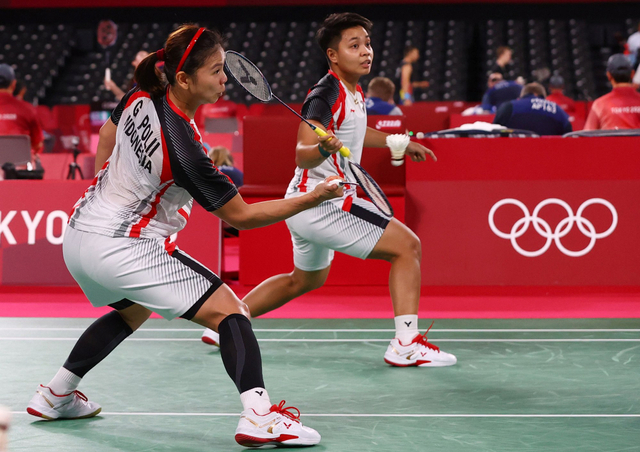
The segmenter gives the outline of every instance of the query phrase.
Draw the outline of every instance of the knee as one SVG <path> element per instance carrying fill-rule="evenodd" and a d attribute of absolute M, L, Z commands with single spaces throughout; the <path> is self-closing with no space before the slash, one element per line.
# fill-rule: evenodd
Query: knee
<path fill-rule="evenodd" d="M 295 271 L 290 274 L 290 284 L 294 291 L 299 295 L 315 290 L 323 286 L 327 278 L 327 273 L 323 271 L 319 272 L 314 272 L 317 274 L 311 274 L 307 271 L 302 275 Z"/>
<path fill-rule="evenodd" d="M 421 260 L 422 254 L 421 242 L 419 238 L 414 234 L 408 245 L 409 247 L 410 253 L 419 261 Z"/>
<path fill-rule="evenodd" d="M 146 309 L 142 310 L 138 310 L 135 312 L 124 312 L 120 311 L 118 312 L 124 321 L 130 327 L 132 331 L 136 331 L 151 315 L 151 311 Z"/>
<path fill-rule="evenodd" d="M 222 303 L 216 303 L 214 309 L 216 316 L 220 316 L 222 318 L 226 317 L 232 314 L 241 314 L 250 319 L 250 312 L 248 306 L 242 301 L 236 297 L 232 298 L 227 299 Z"/>
<path fill-rule="evenodd" d="M 410 233 L 401 241 L 402 245 L 399 249 L 399 255 L 419 261 L 421 261 L 422 254 L 421 243 L 419 237 L 410 231 Z"/>

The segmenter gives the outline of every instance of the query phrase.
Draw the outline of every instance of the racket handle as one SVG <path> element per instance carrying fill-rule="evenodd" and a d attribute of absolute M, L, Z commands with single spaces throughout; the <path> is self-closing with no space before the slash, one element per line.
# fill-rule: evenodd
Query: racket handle
<path fill-rule="evenodd" d="M 347 147 L 343 146 L 339 151 L 342 156 L 348 159 L 351 153 L 349 149 Z M 328 135 L 326 132 L 318 127 L 314 127 L 313 129 L 316 133 L 318 136 L 322 137 Z"/>

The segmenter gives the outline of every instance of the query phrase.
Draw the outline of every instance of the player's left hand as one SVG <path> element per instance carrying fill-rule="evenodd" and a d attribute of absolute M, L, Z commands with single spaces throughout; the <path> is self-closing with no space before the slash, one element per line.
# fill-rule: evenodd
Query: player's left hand
<path fill-rule="evenodd" d="M 406 155 L 410 156 L 411 160 L 415 162 L 421 162 L 426 160 L 427 154 L 433 161 L 437 161 L 437 157 L 435 155 L 431 150 L 420 144 L 412 140 L 407 147 L 405 151 Z"/>

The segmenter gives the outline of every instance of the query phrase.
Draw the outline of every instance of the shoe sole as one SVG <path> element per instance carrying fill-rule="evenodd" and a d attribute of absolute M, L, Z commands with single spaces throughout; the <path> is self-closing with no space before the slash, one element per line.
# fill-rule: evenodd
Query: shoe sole
<path fill-rule="evenodd" d="M 282 434 L 276 438 L 261 438 L 245 434 L 236 434 L 235 437 L 236 442 L 242 446 L 247 447 L 258 447 L 266 445 L 293 446 L 312 446 L 318 444 L 318 442 L 303 442 L 299 436 Z"/>
<path fill-rule="evenodd" d="M 48 416 L 30 407 L 27 408 L 27 413 L 32 415 L 38 417 L 42 418 L 46 420 L 73 420 L 89 418 L 95 416 L 101 412 L 102 408 L 97 409 L 96 411 L 87 415 L 76 417 L 54 417 Z"/>
<path fill-rule="evenodd" d="M 412 363 L 410 362 L 406 363 L 399 363 L 392 361 L 385 356 L 384 361 L 388 364 L 395 367 L 445 367 L 454 365 L 458 362 L 446 363 L 448 362 L 417 361 Z"/>
<path fill-rule="evenodd" d="M 219 344 L 214 340 L 208 337 L 204 336 L 201 338 L 202 342 L 212 346 L 219 347 Z"/>

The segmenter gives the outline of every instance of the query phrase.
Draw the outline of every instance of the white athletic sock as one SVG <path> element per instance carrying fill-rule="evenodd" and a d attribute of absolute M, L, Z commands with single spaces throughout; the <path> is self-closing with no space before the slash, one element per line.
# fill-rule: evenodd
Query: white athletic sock
<path fill-rule="evenodd" d="M 68 370 L 63 367 L 61 367 L 57 373 L 49 383 L 47 386 L 57 395 L 64 395 L 76 390 L 82 378 L 74 374 Z"/>
<path fill-rule="evenodd" d="M 256 387 L 240 394 L 241 401 L 243 405 L 244 410 L 252 409 L 259 415 L 264 415 L 268 413 L 272 405 L 267 392 L 265 388 Z"/>
<path fill-rule="evenodd" d="M 400 341 L 402 345 L 408 345 L 412 340 L 415 336 L 419 334 L 418 327 L 418 315 L 401 315 L 394 318 L 396 332 L 395 337 Z"/>

